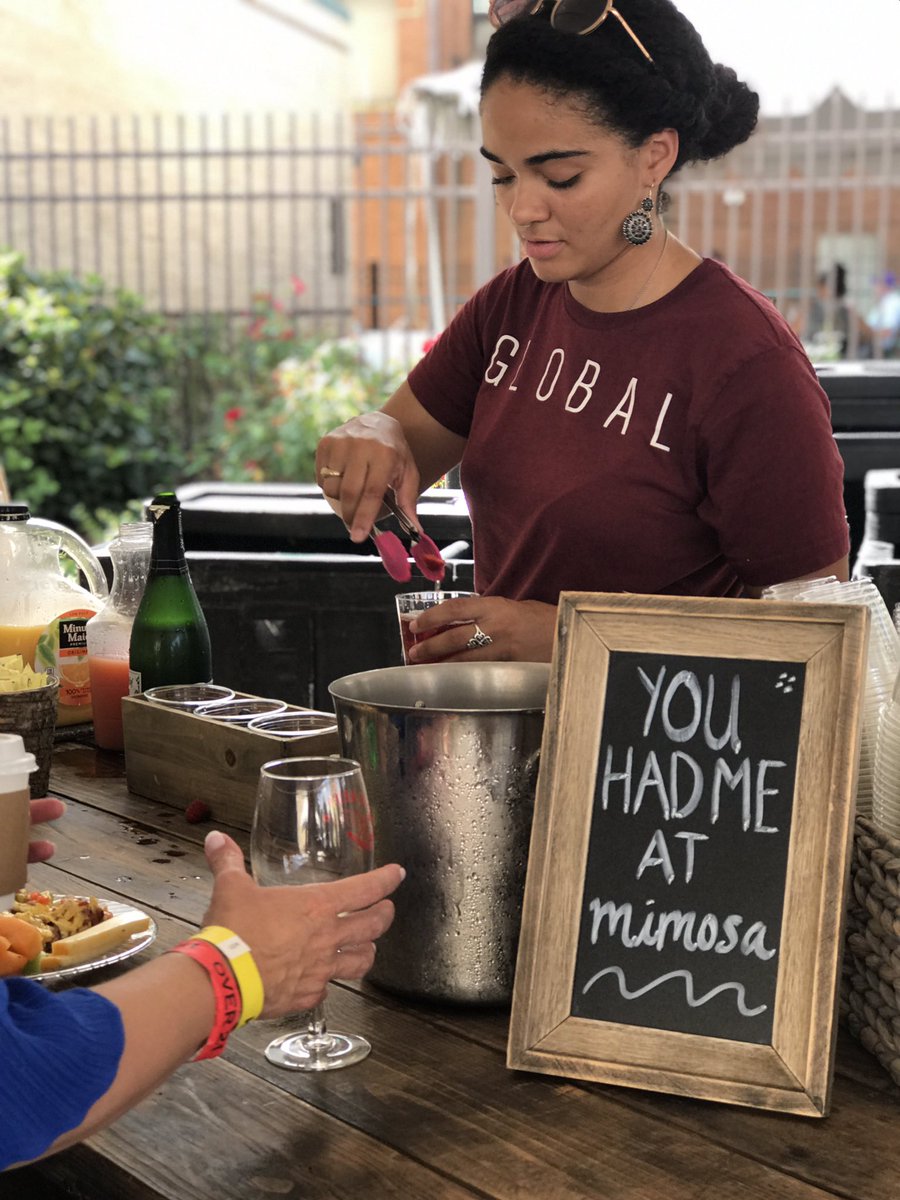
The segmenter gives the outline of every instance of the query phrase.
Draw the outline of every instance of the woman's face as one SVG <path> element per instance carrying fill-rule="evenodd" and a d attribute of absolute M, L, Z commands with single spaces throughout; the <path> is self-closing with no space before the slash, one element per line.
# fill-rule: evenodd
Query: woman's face
<path fill-rule="evenodd" d="M 631 246 L 622 236 L 622 221 L 646 197 L 649 185 L 640 150 L 630 149 L 620 137 L 593 124 L 572 103 L 552 97 L 531 86 L 502 78 L 489 89 L 481 103 L 483 154 L 491 164 L 497 200 L 509 218 L 538 277 L 548 282 L 570 281 L 575 296 L 590 291 Z M 631 268 L 631 255 L 626 255 L 627 262 L 613 268 L 612 275 L 627 275 Z"/>

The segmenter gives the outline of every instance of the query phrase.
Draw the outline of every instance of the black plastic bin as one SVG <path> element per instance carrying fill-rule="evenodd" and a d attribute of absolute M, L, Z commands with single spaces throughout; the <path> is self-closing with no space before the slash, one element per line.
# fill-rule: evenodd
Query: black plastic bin
<path fill-rule="evenodd" d="M 900 468 L 900 360 L 874 360 L 870 361 L 817 364 L 816 371 L 831 404 L 831 417 L 836 443 L 844 461 L 845 475 L 844 497 L 851 533 L 851 566 L 855 559 L 864 535 L 866 520 L 865 483 L 867 472 L 879 469 Z"/>
<path fill-rule="evenodd" d="M 240 690 L 329 711 L 333 708 L 327 686 L 335 679 L 355 672 L 398 665 L 402 662 L 394 596 L 398 592 L 432 587 L 415 573 L 410 583 L 398 584 L 387 575 L 379 558 L 354 555 L 187 551 L 191 575 L 210 630 L 216 681 Z M 445 589 L 473 590 L 472 560 L 449 561 Z"/>
<path fill-rule="evenodd" d="M 414 569 L 411 581 L 400 585 L 388 576 L 371 543 L 356 546 L 316 485 L 195 483 L 176 489 L 182 506 L 184 537 L 191 576 L 210 629 L 215 680 L 236 689 L 331 711 L 328 684 L 338 677 L 360 671 L 398 665 L 402 662 L 394 596 L 396 592 L 432 588 Z M 417 510 L 425 529 L 443 551 L 450 551 L 445 589 L 472 590 L 471 529 L 464 498 L 459 490 L 432 489 L 421 498 Z M 109 571 L 108 554 L 103 547 L 98 553 Z"/>
<path fill-rule="evenodd" d="M 178 488 L 186 549 L 267 552 L 289 552 L 370 557 L 375 553 L 371 541 L 360 545 L 351 542 L 344 526 L 314 483 L 284 484 L 231 484 L 200 482 Z M 437 488 L 425 492 L 416 509 L 423 525 L 442 550 L 456 541 L 471 543 L 471 528 L 465 498 L 461 490 Z M 390 520 L 382 523 L 385 528 L 397 528 Z"/>

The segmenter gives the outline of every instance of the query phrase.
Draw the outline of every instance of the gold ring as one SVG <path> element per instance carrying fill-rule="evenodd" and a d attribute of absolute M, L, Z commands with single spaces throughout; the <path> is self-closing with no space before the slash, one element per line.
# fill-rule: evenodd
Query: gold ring
<path fill-rule="evenodd" d="M 326 467 L 321 468 L 319 474 L 321 478 L 339 478 L 343 476 L 344 472 L 340 470 L 336 470 L 326 466 Z"/>

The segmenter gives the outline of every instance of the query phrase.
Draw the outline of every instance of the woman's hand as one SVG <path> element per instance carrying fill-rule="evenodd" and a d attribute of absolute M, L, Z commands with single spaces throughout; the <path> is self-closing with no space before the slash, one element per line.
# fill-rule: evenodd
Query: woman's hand
<path fill-rule="evenodd" d="M 30 801 L 30 817 L 33 825 L 57 819 L 63 815 L 66 809 L 64 802 L 51 796 Z M 29 843 L 28 862 L 35 862 L 45 861 L 51 857 L 55 851 L 55 844 L 48 840 L 36 840 Z"/>
<path fill-rule="evenodd" d="M 400 506 L 414 518 L 420 480 L 419 472 L 399 421 L 383 412 L 375 412 L 357 416 L 323 437 L 317 446 L 316 461 L 317 482 L 346 525 L 354 542 L 362 542 L 370 535 L 374 522 L 382 512 L 385 491 L 392 487 Z"/>
<path fill-rule="evenodd" d="M 216 830 L 207 836 L 205 850 L 215 880 L 212 898 L 203 923 L 223 926 L 239 934 L 250 947 L 263 981 L 265 993 L 264 1019 L 312 1008 L 323 999 L 328 981 L 334 978 L 350 979 L 362 977 L 374 962 L 375 940 L 391 925 L 395 909 L 387 897 L 400 884 L 405 874 L 397 864 L 324 884 L 260 887 L 248 876 L 240 847 L 228 836 Z"/>
<path fill-rule="evenodd" d="M 415 644 L 409 651 L 409 663 L 425 663 L 437 661 L 551 661 L 557 618 L 557 606 L 535 601 L 513 601 L 500 597 L 485 597 L 475 596 L 445 601 L 421 613 L 411 624 L 412 633 L 419 635 L 451 623 L 461 623 Z M 476 626 L 492 640 L 489 645 L 470 649 L 467 644 L 474 634 Z"/>
<path fill-rule="evenodd" d="M 416 503 L 421 490 L 430 486 L 460 461 L 466 441 L 442 426 L 419 404 L 408 383 L 404 382 L 380 411 L 356 417 L 323 437 L 316 451 L 316 478 L 325 496 L 347 525 L 353 542 L 362 542 L 369 536 L 374 522 L 382 512 L 384 494 L 389 487 L 393 489 L 398 503 L 421 531 L 416 514 Z"/>

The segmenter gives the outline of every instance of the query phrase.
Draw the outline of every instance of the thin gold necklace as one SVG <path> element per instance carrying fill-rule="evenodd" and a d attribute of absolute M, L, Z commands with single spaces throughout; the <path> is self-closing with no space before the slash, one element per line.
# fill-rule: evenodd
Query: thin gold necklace
<path fill-rule="evenodd" d="M 631 305 L 624 311 L 631 311 L 635 309 L 641 299 L 646 292 L 659 267 L 666 250 L 669 233 L 667 226 L 666 228 L 662 246 L 655 264 Z"/>

